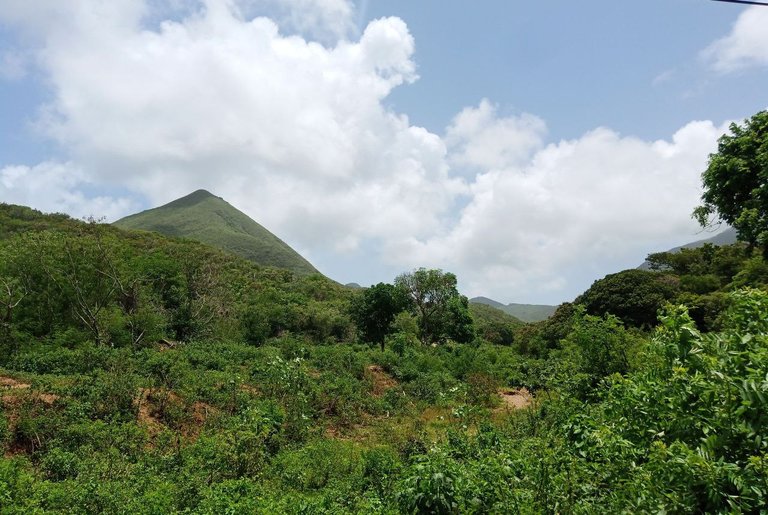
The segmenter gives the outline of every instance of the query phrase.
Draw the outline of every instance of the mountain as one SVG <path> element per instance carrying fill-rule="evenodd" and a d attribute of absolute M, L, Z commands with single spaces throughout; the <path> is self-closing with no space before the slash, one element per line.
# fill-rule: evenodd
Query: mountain
<path fill-rule="evenodd" d="M 730 227 L 712 237 L 692 242 L 670 249 L 665 252 L 679 252 L 682 248 L 690 249 L 702 247 L 706 244 L 711 244 L 716 246 L 729 245 L 736 243 L 737 239 L 737 231 L 733 228 Z M 640 269 L 646 270 L 650 269 L 650 264 L 646 261 L 637 267 Z"/>
<path fill-rule="evenodd" d="M 243 213 L 222 199 L 204 190 L 198 190 L 186 196 L 159 207 L 128 216 L 114 223 L 118 228 L 153 231 L 169 236 L 189 238 L 233 253 L 260 265 L 287 269 L 299 275 L 308 275 L 318 272 L 310 263 L 283 241 Z"/>
<path fill-rule="evenodd" d="M 549 305 L 518 304 L 512 303 L 505 305 L 497 301 L 484 297 L 476 297 L 469 300 L 470 304 L 471 303 L 488 305 L 498 309 L 524 322 L 536 322 L 544 320 L 548 318 L 553 314 L 557 307 Z"/>

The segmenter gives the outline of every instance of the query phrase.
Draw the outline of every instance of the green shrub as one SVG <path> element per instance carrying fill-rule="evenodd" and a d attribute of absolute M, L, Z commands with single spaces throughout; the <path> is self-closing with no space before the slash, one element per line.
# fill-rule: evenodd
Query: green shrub
<path fill-rule="evenodd" d="M 473 373 L 468 376 L 466 381 L 467 387 L 467 398 L 470 403 L 478 406 L 491 407 L 495 405 L 498 401 L 497 388 L 498 390 L 498 382 L 492 377 L 486 374 L 480 373 Z"/>
<path fill-rule="evenodd" d="M 370 489 L 374 491 L 380 499 L 385 499 L 391 496 L 394 483 L 400 471 L 401 467 L 398 457 L 391 449 L 383 447 L 376 447 L 363 451 L 361 458 L 362 464 L 362 487 L 365 489 Z"/>
<path fill-rule="evenodd" d="M 417 513 L 443 515 L 456 514 L 460 512 L 460 503 L 459 492 L 461 477 L 454 464 L 447 460 L 434 456 L 430 456 L 417 462 L 404 472 L 404 478 L 398 486 L 396 497 L 400 508 L 405 513 Z"/>
<path fill-rule="evenodd" d="M 361 476 L 361 465 L 359 451 L 349 442 L 322 439 L 312 442 L 297 450 L 282 453 L 275 458 L 274 465 L 275 473 L 285 485 L 298 490 L 318 490 L 338 481 L 352 481 Z"/>

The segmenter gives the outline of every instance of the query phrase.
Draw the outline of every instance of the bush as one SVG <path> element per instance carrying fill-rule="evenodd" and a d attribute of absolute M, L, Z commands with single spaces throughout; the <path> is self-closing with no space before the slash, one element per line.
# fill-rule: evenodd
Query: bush
<path fill-rule="evenodd" d="M 285 485 L 300 490 L 317 490 L 340 481 L 349 481 L 356 477 L 359 478 L 361 474 L 359 453 L 351 443 L 342 441 L 324 439 L 315 441 L 306 445 L 299 450 L 282 453 L 275 458 L 274 465 L 275 473 Z"/>
<path fill-rule="evenodd" d="M 498 401 L 498 397 L 497 393 L 498 385 L 497 381 L 492 377 L 486 374 L 478 373 L 472 373 L 467 378 L 467 398 L 470 403 L 478 406 L 491 407 L 495 405 Z"/>
<path fill-rule="evenodd" d="M 382 447 L 376 447 L 362 452 L 362 488 L 373 490 L 379 498 L 384 499 L 391 496 L 392 488 L 401 467 L 398 457 L 392 450 Z"/>
<path fill-rule="evenodd" d="M 459 483 L 461 479 L 459 472 L 450 461 L 433 456 L 420 459 L 405 472 L 405 476 L 400 484 L 396 495 L 400 509 L 406 513 L 417 513 L 445 515 L 456 514 L 460 512 Z"/>

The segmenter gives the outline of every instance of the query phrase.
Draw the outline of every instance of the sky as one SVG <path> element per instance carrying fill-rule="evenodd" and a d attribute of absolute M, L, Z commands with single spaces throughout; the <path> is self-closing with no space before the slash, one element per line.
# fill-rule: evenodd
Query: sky
<path fill-rule="evenodd" d="M 568 2 L 417 0 L 0 0 L 0 202 L 28 205 L 41 210 L 111 220 L 168 202 L 202 187 L 224 198 L 294 247 L 326 275 L 342 283 L 374 284 L 421 266 L 455 272 L 463 294 L 511 302 L 555 304 L 571 300 L 602 276 L 639 265 L 647 254 L 706 237 L 690 216 L 701 196 L 700 175 L 729 125 L 768 107 L 768 9 L 702 0 L 669 0 Z"/>

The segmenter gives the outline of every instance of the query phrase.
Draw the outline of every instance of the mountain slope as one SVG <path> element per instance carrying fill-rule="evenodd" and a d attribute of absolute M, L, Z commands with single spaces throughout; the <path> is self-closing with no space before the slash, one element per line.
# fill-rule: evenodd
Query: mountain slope
<path fill-rule="evenodd" d="M 165 235 L 193 239 L 233 253 L 260 265 L 288 269 L 299 275 L 313 274 L 318 272 L 309 262 L 276 236 L 222 199 L 204 190 L 197 190 L 191 194 L 159 207 L 128 216 L 114 223 L 118 228 L 154 231 Z"/>
<path fill-rule="evenodd" d="M 556 306 L 544 305 L 520 304 L 512 303 L 505 305 L 497 301 L 484 297 L 477 297 L 470 299 L 469 303 L 484 304 L 499 309 L 521 321 L 526 322 L 537 322 L 548 318 L 556 311 Z"/>

